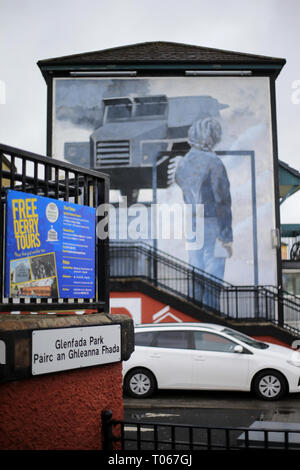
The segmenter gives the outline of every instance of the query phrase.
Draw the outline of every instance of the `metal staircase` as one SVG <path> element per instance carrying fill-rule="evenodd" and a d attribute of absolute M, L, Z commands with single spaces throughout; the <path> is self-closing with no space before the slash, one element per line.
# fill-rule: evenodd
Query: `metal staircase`
<path fill-rule="evenodd" d="M 280 290 L 274 286 L 235 286 L 196 268 L 172 256 L 143 243 L 121 242 L 110 242 L 110 279 L 131 278 L 143 279 L 155 286 L 163 289 L 198 306 L 209 310 L 223 318 L 238 321 L 254 320 L 271 322 L 287 330 L 294 335 L 300 337 L 300 298 Z"/>

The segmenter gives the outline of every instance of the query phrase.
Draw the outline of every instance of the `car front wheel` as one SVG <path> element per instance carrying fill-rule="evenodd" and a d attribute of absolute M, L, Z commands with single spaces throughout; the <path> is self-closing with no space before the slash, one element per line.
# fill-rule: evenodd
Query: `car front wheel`
<path fill-rule="evenodd" d="M 266 370 L 259 373 L 255 378 L 253 384 L 253 389 L 257 396 L 262 399 L 271 401 L 281 399 L 287 392 L 287 386 L 285 378 L 279 372 L 272 370 Z"/>
<path fill-rule="evenodd" d="M 156 381 L 153 375 L 149 370 L 142 368 L 137 368 L 127 373 L 124 383 L 124 388 L 126 393 L 131 396 L 137 398 L 143 398 L 150 397 L 155 392 L 156 388 Z"/>

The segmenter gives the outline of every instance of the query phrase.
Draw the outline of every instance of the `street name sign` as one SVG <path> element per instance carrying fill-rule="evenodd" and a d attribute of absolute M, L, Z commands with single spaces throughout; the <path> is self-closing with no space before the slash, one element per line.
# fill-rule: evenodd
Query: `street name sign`
<path fill-rule="evenodd" d="M 32 374 L 37 375 L 104 364 L 121 361 L 121 326 L 118 324 L 108 325 L 62 328 L 42 330 L 36 330 L 32 332 Z"/>

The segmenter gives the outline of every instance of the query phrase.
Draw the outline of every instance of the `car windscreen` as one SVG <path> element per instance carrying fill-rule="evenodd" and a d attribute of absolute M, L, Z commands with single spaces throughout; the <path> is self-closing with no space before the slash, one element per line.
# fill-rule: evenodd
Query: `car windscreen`
<path fill-rule="evenodd" d="M 130 119 L 132 114 L 132 104 L 125 103 L 122 103 L 118 104 L 110 105 L 106 106 L 106 122 L 113 122 L 126 119 Z"/>
<path fill-rule="evenodd" d="M 254 339 L 235 330 L 228 328 L 223 328 L 222 332 L 229 335 L 234 338 L 241 341 L 250 346 L 259 349 L 266 349 L 269 347 L 266 343 L 258 341 Z"/>
<path fill-rule="evenodd" d="M 152 117 L 157 117 L 161 116 L 161 117 L 165 116 L 167 109 L 167 105 L 168 105 L 166 97 L 162 96 L 154 97 L 148 97 L 135 98 L 135 116 L 138 117 L 147 117 L 145 116 Z"/>

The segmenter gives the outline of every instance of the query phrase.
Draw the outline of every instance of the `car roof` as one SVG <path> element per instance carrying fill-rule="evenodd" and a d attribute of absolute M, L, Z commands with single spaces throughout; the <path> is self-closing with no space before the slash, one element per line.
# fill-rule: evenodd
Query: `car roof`
<path fill-rule="evenodd" d="M 175 322 L 173 323 L 157 323 L 141 324 L 135 325 L 135 330 L 139 330 L 139 331 L 148 329 L 149 328 L 153 328 L 160 329 L 172 327 L 177 328 L 194 327 L 199 328 L 203 328 L 213 330 L 220 331 L 224 329 L 224 325 L 215 324 L 211 323 L 197 322 Z"/>

